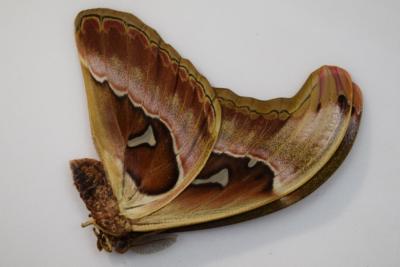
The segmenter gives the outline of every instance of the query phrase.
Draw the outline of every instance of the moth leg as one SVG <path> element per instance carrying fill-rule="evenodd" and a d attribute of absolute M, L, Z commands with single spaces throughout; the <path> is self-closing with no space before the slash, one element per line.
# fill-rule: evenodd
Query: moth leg
<path fill-rule="evenodd" d="M 99 228 L 95 227 L 94 226 L 93 231 L 97 238 L 97 247 L 99 251 L 103 250 L 103 249 L 108 252 L 112 252 L 112 249 L 113 247 L 110 240 L 107 236 L 107 235 L 102 232 Z"/>
<path fill-rule="evenodd" d="M 93 218 L 91 218 L 86 221 L 82 223 L 81 222 L 81 227 L 84 228 L 89 226 L 95 224 L 95 222 Z"/>

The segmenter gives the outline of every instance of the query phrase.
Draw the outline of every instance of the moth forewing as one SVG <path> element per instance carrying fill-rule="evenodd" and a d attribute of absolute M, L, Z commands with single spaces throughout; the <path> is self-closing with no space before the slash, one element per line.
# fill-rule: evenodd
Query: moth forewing
<path fill-rule="evenodd" d="M 206 79 L 199 73 L 189 61 L 182 59 L 172 47 L 164 43 L 158 34 L 132 15 L 105 9 L 96 9 L 81 12 L 76 19 L 76 39 L 83 70 L 87 94 L 92 133 L 97 150 L 104 164 L 107 178 L 118 201 L 121 213 L 131 219 L 138 219 L 151 213 L 165 205 L 177 196 L 199 173 L 210 155 L 217 139 L 220 126 L 221 111 L 213 90 Z M 133 146 L 130 141 L 142 135 L 150 126 L 154 136 L 153 144 L 145 143 Z"/>

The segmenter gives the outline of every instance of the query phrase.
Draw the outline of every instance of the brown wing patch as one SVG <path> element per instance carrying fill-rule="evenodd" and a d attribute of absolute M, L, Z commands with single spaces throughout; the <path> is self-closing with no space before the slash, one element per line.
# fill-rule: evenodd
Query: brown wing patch
<path fill-rule="evenodd" d="M 128 146 L 125 152 L 125 165 L 126 171 L 135 182 L 139 192 L 145 193 L 149 195 L 155 195 L 164 193 L 173 188 L 178 180 L 179 175 L 178 164 L 176 161 L 173 149 L 173 142 L 168 130 L 160 121 L 153 119 L 149 125 L 151 132 L 154 136 L 154 142 L 148 143 L 143 143 L 133 147 Z M 150 130 L 146 130 L 147 134 Z"/>

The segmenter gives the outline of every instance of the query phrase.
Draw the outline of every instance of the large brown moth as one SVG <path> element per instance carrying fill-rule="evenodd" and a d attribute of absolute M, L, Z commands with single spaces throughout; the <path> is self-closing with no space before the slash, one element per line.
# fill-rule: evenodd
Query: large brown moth
<path fill-rule="evenodd" d="M 357 133 L 362 110 L 361 92 L 345 70 L 332 66 L 324 66 L 313 72 L 296 95 L 291 98 L 281 98 L 265 101 L 239 96 L 227 89 L 213 88 L 188 60 L 184 59 L 153 30 L 131 14 L 105 9 L 93 9 L 80 12 L 75 21 L 75 35 L 85 84 L 93 140 L 101 160 L 87 159 L 72 160 L 71 165 L 75 184 L 90 213 L 88 224 L 94 225 L 99 249 L 122 252 L 155 233 L 204 228 L 229 224 L 260 216 L 288 206 L 311 193 L 332 174 L 348 154 Z"/>

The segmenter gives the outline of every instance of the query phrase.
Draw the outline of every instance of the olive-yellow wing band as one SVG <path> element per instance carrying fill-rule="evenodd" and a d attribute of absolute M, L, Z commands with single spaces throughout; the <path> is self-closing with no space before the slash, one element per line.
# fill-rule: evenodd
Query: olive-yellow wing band
<path fill-rule="evenodd" d="M 147 215 L 162 207 L 172 200 L 193 181 L 205 164 L 215 145 L 220 127 L 221 110 L 214 91 L 206 80 L 188 60 L 181 58 L 173 48 L 164 42 L 158 34 L 134 16 L 126 13 L 105 9 L 96 9 L 80 12 L 75 21 L 76 30 L 75 34 L 85 83 L 92 134 L 97 151 L 103 163 L 105 172 L 117 201 L 121 214 L 130 219 L 137 219 Z"/>
<path fill-rule="evenodd" d="M 354 87 L 348 72 L 336 67 L 323 67 L 312 73 L 297 95 L 289 99 L 278 99 L 267 101 L 260 101 L 255 99 L 240 97 L 228 90 L 216 90 L 222 109 L 222 122 L 220 134 L 213 153 L 204 168 L 195 181 L 170 203 L 161 209 L 133 223 L 132 231 L 148 231 L 178 227 L 222 219 L 262 207 L 286 197 L 309 181 L 320 171 L 333 155 L 345 138 L 345 134 L 351 124 L 352 111 L 361 114 L 361 96 L 358 89 Z"/>

